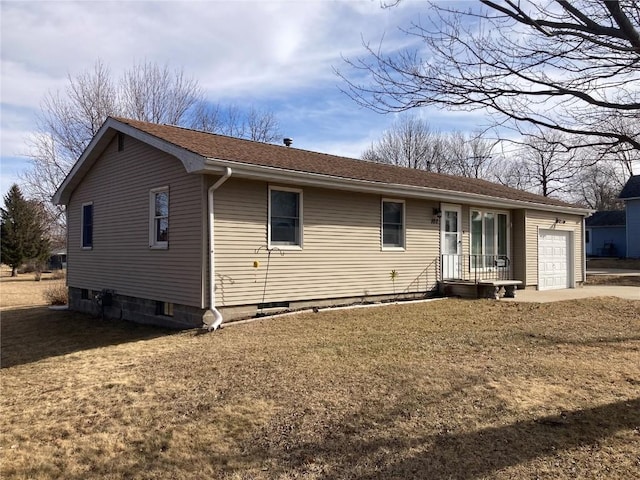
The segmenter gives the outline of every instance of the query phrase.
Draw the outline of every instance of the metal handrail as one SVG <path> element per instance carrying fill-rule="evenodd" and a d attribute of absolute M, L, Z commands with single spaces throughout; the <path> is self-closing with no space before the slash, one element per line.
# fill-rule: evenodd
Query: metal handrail
<path fill-rule="evenodd" d="M 511 261 L 508 256 L 504 255 L 448 254 L 442 254 L 440 257 L 440 280 L 454 280 L 473 281 L 476 283 L 483 280 L 511 280 L 512 275 L 511 266 Z"/>

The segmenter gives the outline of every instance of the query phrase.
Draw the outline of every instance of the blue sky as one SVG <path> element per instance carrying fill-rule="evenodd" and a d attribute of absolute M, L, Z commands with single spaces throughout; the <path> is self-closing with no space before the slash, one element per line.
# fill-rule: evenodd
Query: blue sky
<path fill-rule="evenodd" d="M 417 39 L 405 36 L 398 28 L 420 20 L 427 8 L 426 2 L 406 0 L 397 7 L 382 9 L 379 0 L 345 1 L 311 0 L 267 1 L 7 1 L 0 3 L 1 53 L 1 167 L 0 192 L 3 196 L 28 164 L 28 138 L 34 131 L 41 101 L 47 92 L 65 89 L 68 77 L 92 68 L 98 59 L 111 68 L 114 78 L 138 61 L 151 61 L 181 69 L 198 81 L 210 101 L 242 107 L 265 107 L 276 113 L 283 134 L 293 138 L 295 147 L 357 158 L 394 120 L 393 115 L 380 115 L 359 107 L 338 89 L 342 84 L 333 69 L 346 69 L 342 56 L 353 58 L 365 55 L 362 39 L 377 45 L 384 36 L 383 47 L 387 53 L 408 46 Z M 417 112 L 428 118 L 432 126 L 443 131 L 475 129 L 485 123 L 480 115 L 439 111 L 434 109 Z"/>

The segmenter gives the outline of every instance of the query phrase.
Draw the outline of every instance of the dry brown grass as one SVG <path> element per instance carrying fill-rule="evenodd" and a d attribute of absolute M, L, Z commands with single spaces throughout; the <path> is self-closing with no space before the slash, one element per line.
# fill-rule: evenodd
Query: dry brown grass
<path fill-rule="evenodd" d="M 608 298 L 546 304 L 451 300 L 368 309 L 308 313 L 226 328 L 210 335 L 194 331 L 176 333 L 120 322 L 105 322 L 69 312 L 52 312 L 42 308 L 2 311 L 2 393 L 0 411 L 2 478 L 125 479 L 195 478 L 254 479 L 524 478 L 571 479 L 635 479 L 640 469 L 640 302 Z"/>
<path fill-rule="evenodd" d="M 61 289 L 66 283 L 63 275 L 61 278 L 59 273 L 43 273 L 41 281 L 35 281 L 35 273 L 20 274 L 16 277 L 10 277 L 10 269 L 3 267 L 0 273 L 0 310 L 8 308 L 25 307 L 49 304 L 48 291 L 55 289 Z"/>
<path fill-rule="evenodd" d="M 639 275 L 631 276 L 607 275 L 587 275 L 586 284 L 589 285 L 602 285 L 625 286 L 636 286 L 640 287 L 640 273 Z"/>
<path fill-rule="evenodd" d="M 621 269 L 640 270 L 640 259 L 629 259 L 607 258 L 588 258 L 587 261 L 587 268 L 591 269 L 608 268 Z"/>

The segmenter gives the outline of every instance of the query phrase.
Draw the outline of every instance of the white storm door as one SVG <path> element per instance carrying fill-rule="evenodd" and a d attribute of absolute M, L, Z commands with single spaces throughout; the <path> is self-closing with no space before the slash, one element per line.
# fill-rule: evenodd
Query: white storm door
<path fill-rule="evenodd" d="M 462 274 L 461 270 L 462 266 L 461 257 L 462 252 L 461 209 L 460 205 L 449 205 L 443 204 L 441 208 L 441 243 L 442 265 L 442 272 L 443 280 L 448 279 L 458 279 L 462 278 Z"/>
<path fill-rule="evenodd" d="M 572 281 L 570 270 L 572 254 L 570 232 L 565 231 L 543 230 L 539 230 L 539 249 L 538 290 L 548 290 L 570 288 Z"/>

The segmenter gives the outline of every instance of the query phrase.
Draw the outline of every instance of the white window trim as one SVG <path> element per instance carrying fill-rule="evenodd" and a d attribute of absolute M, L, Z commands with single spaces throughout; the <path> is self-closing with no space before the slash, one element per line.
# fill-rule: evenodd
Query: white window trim
<path fill-rule="evenodd" d="M 485 239 L 486 237 L 485 232 L 484 215 L 487 213 L 491 213 L 495 215 L 495 219 L 496 251 L 495 256 L 501 255 L 497 251 L 498 246 L 497 243 L 497 215 L 501 214 L 506 216 L 506 226 L 507 230 L 506 247 L 506 255 L 509 260 L 512 261 L 511 254 L 511 234 L 512 228 L 510 216 L 510 211 L 480 207 L 469 207 L 469 254 L 474 255 L 472 252 L 473 241 L 472 220 L 474 211 L 480 212 L 482 216 L 482 252 L 486 251 Z M 472 267 L 470 263 L 470 271 L 492 271 L 494 267 Z M 485 256 L 485 253 L 480 254 Z"/>
<path fill-rule="evenodd" d="M 268 192 L 268 205 L 267 228 L 267 244 L 269 249 L 273 248 L 277 248 L 281 250 L 302 250 L 303 248 L 304 237 L 303 206 L 303 189 L 288 187 L 283 187 L 275 185 L 269 185 Z M 299 203 L 298 207 L 299 223 L 299 245 L 292 245 L 272 243 L 271 238 L 271 193 L 273 190 L 278 191 L 294 192 L 299 194 Z"/>
<path fill-rule="evenodd" d="M 149 247 L 152 249 L 168 249 L 168 241 L 156 241 L 155 232 L 155 195 L 159 193 L 166 192 L 169 198 L 169 202 L 167 219 L 169 220 L 170 212 L 170 203 L 169 186 L 164 186 L 151 189 L 149 192 Z"/>
<path fill-rule="evenodd" d="M 89 205 L 93 206 L 93 201 L 89 202 L 82 203 L 81 208 L 81 218 L 80 241 L 80 246 L 82 250 L 92 250 L 94 241 L 93 236 L 93 232 L 95 224 L 95 213 L 92 207 L 92 239 L 91 246 L 84 246 L 84 207 Z"/>
<path fill-rule="evenodd" d="M 380 243 L 382 251 L 392 251 L 401 252 L 406 251 L 406 204 L 405 200 L 401 199 L 387 198 L 382 198 L 380 205 Z M 384 202 L 393 203 L 400 203 L 403 205 L 402 212 L 402 246 L 384 246 Z"/>

